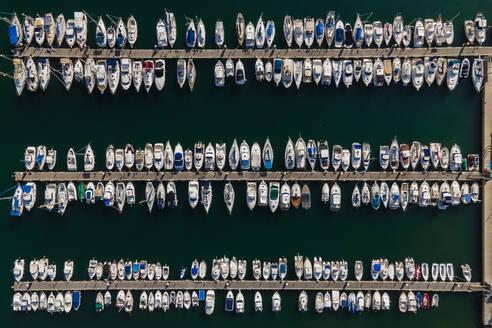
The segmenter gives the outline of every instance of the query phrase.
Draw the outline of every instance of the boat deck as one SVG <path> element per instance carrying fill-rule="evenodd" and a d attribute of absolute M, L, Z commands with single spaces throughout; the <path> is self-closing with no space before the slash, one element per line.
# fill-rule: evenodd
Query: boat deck
<path fill-rule="evenodd" d="M 167 58 L 171 59 L 182 58 L 205 59 L 249 59 L 262 58 L 266 59 L 283 58 L 299 59 L 304 58 L 381 58 L 437 56 L 442 57 L 479 56 L 492 56 L 492 47 L 479 46 L 457 47 L 403 48 L 391 48 L 333 49 L 323 48 L 301 49 L 279 49 L 275 48 L 265 49 L 109 49 L 49 48 L 42 48 L 30 47 L 22 49 L 12 49 L 14 57 L 22 57 L 26 56 L 56 58 L 100 58 L 104 59 L 111 58 L 152 59 Z"/>
<path fill-rule="evenodd" d="M 203 289 L 224 290 L 311 290 L 319 291 L 324 290 L 364 290 L 409 291 L 448 292 L 482 292 L 487 288 L 479 282 L 459 282 L 389 281 L 306 281 L 301 280 L 275 281 L 255 280 L 251 281 L 243 280 L 216 281 L 210 280 L 160 280 L 156 281 L 134 280 L 118 280 L 112 281 L 90 280 L 88 281 L 39 281 L 14 283 L 12 288 L 15 292 L 32 291 L 58 291 L 73 290 L 88 291 L 111 290 L 193 290 Z"/>
<path fill-rule="evenodd" d="M 453 180 L 464 181 L 480 181 L 486 178 L 482 173 L 469 171 L 463 172 L 449 172 L 439 171 L 417 172 L 404 171 L 400 172 L 377 171 L 359 172 L 353 172 L 291 171 L 233 171 L 229 172 L 207 171 L 158 172 L 154 171 L 106 172 L 102 171 L 86 172 L 64 172 L 42 171 L 30 171 L 26 172 L 15 172 L 15 181 L 20 182 L 49 182 L 80 181 L 84 182 L 95 181 L 186 181 L 194 180 L 215 181 L 327 181 L 420 181 L 428 180 L 433 181 L 449 181 Z"/>

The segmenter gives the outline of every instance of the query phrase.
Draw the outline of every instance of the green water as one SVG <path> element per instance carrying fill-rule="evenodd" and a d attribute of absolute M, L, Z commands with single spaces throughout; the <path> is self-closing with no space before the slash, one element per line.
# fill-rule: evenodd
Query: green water
<path fill-rule="evenodd" d="M 29 258 L 46 256 L 58 264 L 58 276 L 66 258 L 75 260 L 75 280 L 85 279 L 88 260 L 93 257 L 103 260 L 134 258 L 170 264 L 175 279 L 180 265 L 189 265 L 194 258 L 205 259 L 210 263 L 213 257 L 227 255 L 247 259 L 249 264 L 255 258 L 272 261 L 281 256 L 287 256 L 292 277 L 293 256 L 298 253 L 330 259 L 346 259 L 350 264 L 351 275 L 355 259 L 364 260 L 366 272 L 371 258 L 388 257 L 392 262 L 412 255 L 417 262 L 454 262 L 458 274 L 460 263 L 471 263 L 475 281 L 481 281 L 481 254 L 480 205 L 461 206 L 442 212 L 432 209 L 411 208 L 404 213 L 366 208 L 356 211 L 349 206 L 353 184 L 342 184 L 342 212 L 333 215 L 320 201 L 321 184 L 311 182 L 312 210 L 271 214 L 264 208 L 249 212 L 245 202 L 245 184 L 235 183 L 236 201 L 232 217 L 228 215 L 222 200 L 223 183 L 214 183 L 214 201 L 207 217 L 201 207 L 194 211 L 187 205 L 185 183 L 178 186 L 179 208 L 149 215 L 143 206 L 126 207 L 123 216 L 101 206 L 71 205 L 63 218 L 38 209 L 20 218 L 8 217 L 9 202 L 1 202 L 0 211 L 3 215 L 0 243 L 3 250 L 1 275 L 3 295 L 0 299 L 1 316 L 8 326 L 27 327 L 109 327 L 151 326 L 251 327 L 257 324 L 274 327 L 386 327 L 393 324 L 402 327 L 479 327 L 481 311 L 479 295 L 458 295 L 442 294 L 439 308 L 412 315 L 396 312 L 397 294 L 391 294 L 393 310 L 383 313 L 367 313 L 351 316 L 343 311 L 314 314 L 314 293 L 310 294 L 309 313 L 297 312 L 297 293 L 282 292 L 282 312 L 274 316 L 270 310 L 272 293 L 263 293 L 265 312 L 253 314 L 253 293 L 245 293 L 247 314 L 240 316 L 223 312 L 225 292 L 217 292 L 216 313 L 207 318 L 203 310 L 144 313 L 137 310 L 129 317 L 112 309 L 97 314 L 94 310 L 95 293 L 83 293 L 81 310 L 69 315 L 51 316 L 46 313 L 14 313 L 10 310 L 12 261 L 17 257 Z M 147 142 L 169 141 L 191 148 L 196 140 L 231 143 L 234 138 L 263 142 L 269 136 L 277 156 L 274 165 L 278 170 L 287 137 L 326 138 L 330 143 L 349 147 L 353 141 L 368 141 L 374 146 L 389 144 L 396 134 L 400 142 L 441 142 L 449 147 L 454 143 L 460 144 L 464 153 L 478 153 L 480 149 L 481 121 L 481 98 L 474 91 L 470 81 L 462 81 L 453 93 L 443 87 L 424 87 L 417 93 L 412 87 L 366 88 L 360 85 L 347 89 L 305 87 L 299 92 L 254 82 L 252 61 L 246 62 L 248 83 L 240 89 L 230 83 L 220 91 L 213 86 L 213 61 L 196 61 L 198 74 L 194 93 L 179 88 L 175 80 L 175 61 L 167 60 L 167 80 L 163 93 L 152 91 L 149 95 L 119 92 L 117 96 L 88 96 L 84 87 L 75 84 L 69 94 L 53 78 L 47 92 L 16 97 L 12 80 L 0 79 L 3 118 L 0 122 L 3 154 L 1 164 L 3 190 L 13 185 L 12 172 L 23 169 L 23 151 L 27 145 L 44 144 L 59 150 L 57 169 L 65 169 L 64 160 L 68 147 L 81 148 L 91 141 L 96 154 L 96 168 L 103 169 L 105 147 L 110 143 L 122 146 L 128 142 L 141 147 Z M 51 11 L 68 15 L 81 6 L 90 14 L 134 15 L 139 23 L 138 48 L 152 48 L 155 37 L 155 24 L 166 6 L 176 14 L 178 21 L 178 47 L 184 47 L 184 15 L 202 17 L 207 25 L 207 43 L 211 48 L 214 21 L 223 18 L 226 28 L 226 43 L 233 48 L 233 24 L 237 11 L 242 11 L 247 21 L 255 21 L 260 13 L 277 23 L 277 46 L 282 45 L 281 24 L 284 15 L 324 17 L 328 10 L 335 10 L 352 22 L 357 12 L 376 12 L 371 19 L 391 20 L 398 11 L 409 21 L 416 17 L 451 17 L 461 12 L 455 23 L 455 46 L 464 43 L 462 20 L 473 17 L 479 9 L 487 16 L 492 14 L 492 3 L 488 1 L 365 1 L 334 4 L 317 8 L 314 2 L 231 2 L 227 1 L 166 3 L 154 1 L 91 2 L 60 2 L 9 1 L 3 4 L 3 11 L 27 12 L 33 14 Z M 11 64 L 3 59 L 0 65 L 3 71 L 11 71 Z M 137 197 L 143 199 L 143 184 L 137 184 Z M 94 25 L 90 25 L 90 44 L 94 46 Z M 5 34 L 1 52 L 8 53 L 7 38 Z"/>

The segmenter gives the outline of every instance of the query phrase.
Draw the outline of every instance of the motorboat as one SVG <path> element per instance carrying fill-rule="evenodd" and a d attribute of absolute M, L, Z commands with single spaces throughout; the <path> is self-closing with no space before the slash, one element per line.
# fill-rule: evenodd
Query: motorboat
<path fill-rule="evenodd" d="M 270 182 L 269 187 L 268 197 L 268 201 L 269 207 L 273 214 L 276 210 L 279 204 L 279 200 L 280 184 L 277 182 Z"/>
<path fill-rule="evenodd" d="M 288 47 L 290 48 L 292 44 L 293 38 L 293 27 L 292 18 L 290 15 L 286 15 L 284 18 L 283 27 L 284 38 Z"/>
<path fill-rule="evenodd" d="M 247 80 L 245 76 L 245 72 L 243 62 L 242 64 L 241 60 L 239 60 L 236 62 L 235 71 L 235 81 L 236 85 L 243 85 L 245 84 Z"/>
<path fill-rule="evenodd" d="M 225 77 L 226 77 L 224 64 L 219 60 L 216 64 L 214 70 L 214 75 L 215 85 L 218 87 L 223 87 L 225 84 Z"/>
<path fill-rule="evenodd" d="M 233 143 L 229 152 L 229 158 L 228 156 L 229 164 L 231 170 L 236 170 L 240 160 L 240 153 L 238 144 L 236 139 L 234 139 Z"/>
<path fill-rule="evenodd" d="M 412 82 L 417 91 L 422 87 L 424 78 L 424 61 L 421 59 L 413 59 L 412 64 Z"/>
<path fill-rule="evenodd" d="M 475 39 L 478 44 L 481 45 L 485 42 L 486 36 L 487 24 L 487 20 L 483 14 L 481 13 L 477 13 L 474 20 L 475 24 L 474 25 L 474 29 Z"/>
<path fill-rule="evenodd" d="M 167 32 L 168 42 L 171 48 L 173 48 L 176 40 L 177 34 L 177 27 L 174 13 L 172 12 L 167 12 L 167 10 L 165 11 L 166 15 L 166 22 Z"/>
<path fill-rule="evenodd" d="M 167 47 L 169 43 L 168 44 L 167 28 L 165 22 L 161 19 L 159 19 L 157 24 L 156 27 L 156 33 L 157 45 L 159 48 L 163 48 Z"/>
<path fill-rule="evenodd" d="M 167 184 L 166 189 L 166 204 L 169 208 L 173 208 L 177 206 L 178 204 L 177 196 L 176 187 L 175 183 L 173 181 L 169 181 Z"/>
<path fill-rule="evenodd" d="M 413 45 L 415 48 L 419 48 L 423 46 L 426 35 L 426 31 L 424 27 L 424 22 L 423 24 L 422 20 L 418 19 L 415 24 L 414 30 L 413 41 L 414 39 Z"/>
<path fill-rule="evenodd" d="M 325 20 L 325 36 L 327 41 L 328 47 L 331 47 L 331 45 L 335 36 L 335 27 L 336 29 L 335 20 L 335 12 L 333 11 L 329 11 Z"/>
<path fill-rule="evenodd" d="M 190 89 L 190 91 L 193 91 L 194 86 L 196 77 L 196 69 L 192 58 L 190 58 L 187 63 L 186 70 L 187 68 L 186 76 L 187 74 L 188 85 Z"/>
<path fill-rule="evenodd" d="M 250 149 L 248 144 L 244 139 L 241 144 L 239 149 L 240 161 L 240 166 L 241 170 L 249 170 L 251 166 L 251 158 Z"/>
<path fill-rule="evenodd" d="M 248 182 L 247 184 L 246 197 L 248 207 L 251 211 L 256 205 L 257 195 L 256 182 Z"/>
<path fill-rule="evenodd" d="M 459 74 L 461 65 L 460 64 L 460 60 L 456 59 L 448 59 L 446 80 L 448 88 L 450 91 L 454 90 L 459 80 Z"/>
<path fill-rule="evenodd" d="M 319 18 L 317 20 L 316 18 L 314 29 L 315 38 L 319 48 L 320 47 L 321 47 L 323 43 L 325 32 L 324 27 L 325 29 L 325 22 L 323 19 Z"/>
<path fill-rule="evenodd" d="M 217 46 L 217 47 L 221 48 L 224 44 L 224 26 L 223 21 L 219 20 L 217 20 L 215 26 L 215 42 Z"/>
<path fill-rule="evenodd" d="M 335 27 L 334 40 L 334 47 L 337 48 L 342 48 L 342 47 L 344 44 L 345 33 L 343 21 L 339 20 L 336 23 Z"/>
<path fill-rule="evenodd" d="M 472 80 L 476 91 L 479 92 L 483 89 L 482 88 L 484 77 L 484 66 L 483 59 L 479 58 L 474 58 L 472 68 Z"/>
<path fill-rule="evenodd" d="M 268 48 L 270 48 L 272 46 L 275 36 L 275 24 L 273 20 L 268 20 L 266 24 L 266 43 Z"/>
<path fill-rule="evenodd" d="M 334 185 L 332 185 L 330 195 L 330 207 L 331 211 L 339 211 L 341 207 L 341 190 L 337 183 L 334 183 Z"/>
<path fill-rule="evenodd" d="M 314 41 L 314 36 L 315 30 L 314 19 L 311 17 L 306 17 L 308 18 L 304 18 L 304 41 L 307 48 L 311 48 L 312 45 Z"/>
<path fill-rule="evenodd" d="M 295 145 L 295 156 L 296 168 L 299 169 L 304 169 L 306 166 L 307 153 L 306 150 L 306 144 L 302 137 L 299 137 Z"/>
<path fill-rule="evenodd" d="M 424 19 L 425 39 L 426 42 L 428 46 L 432 46 L 433 43 L 435 39 L 435 37 L 436 29 L 435 31 L 436 25 L 434 19 Z"/>

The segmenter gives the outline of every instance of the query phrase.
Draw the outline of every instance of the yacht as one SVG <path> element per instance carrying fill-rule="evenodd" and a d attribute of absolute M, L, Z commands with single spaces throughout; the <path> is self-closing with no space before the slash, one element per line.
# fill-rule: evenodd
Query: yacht
<path fill-rule="evenodd" d="M 384 26 L 384 39 L 386 46 L 388 46 L 392 43 L 391 42 L 393 35 L 393 25 L 389 23 L 385 23 Z"/>
<path fill-rule="evenodd" d="M 341 190 L 337 183 L 336 183 L 331 187 L 330 200 L 330 207 L 331 211 L 339 211 L 341 207 Z"/>
<path fill-rule="evenodd" d="M 174 13 L 170 12 L 169 11 L 168 13 L 166 9 L 166 23 L 168 40 L 169 44 L 171 48 L 174 47 L 177 35 L 177 29 L 175 17 Z"/>
<path fill-rule="evenodd" d="M 165 82 L 165 75 L 166 71 L 165 60 L 163 59 L 158 59 L 155 61 L 154 72 L 154 83 L 157 90 L 160 91 L 164 88 Z"/>
<path fill-rule="evenodd" d="M 453 91 L 458 83 L 460 65 L 460 61 L 457 59 L 448 59 L 448 64 L 446 80 L 449 91 Z"/>
<path fill-rule="evenodd" d="M 352 61 L 350 60 L 344 60 L 342 64 L 342 68 L 343 82 L 344 84 L 347 88 L 351 86 L 353 82 L 354 67 Z"/>
<path fill-rule="evenodd" d="M 256 182 L 248 182 L 247 184 L 246 197 L 248 208 L 252 211 L 256 204 L 257 195 Z"/>
<path fill-rule="evenodd" d="M 250 149 L 248 143 L 244 140 L 243 140 L 240 146 L 240 152 L 239 150 L 240 158 L 240 166 L 241 170 L 249 170 L 251 166 L 250 155 Z"/>
<path fill-rule="evenodd" d="M 199 199 L 199 184 L 197 180 L 193 180 L 188 182 L 188 201 L 190 205 L 191 208 L 194 209 L 198 203 Z"/>
<path fill-rule="evenodd" d="M 268 197 L 269 199 L 268 190 L 268 186 L 266 182 L 265 181 L 261 181 L 258 187 L 258 206 L 267 206 L 268 204 Z"/>
<path fill-rule="evenodd" d="M 329 200 L 330 196 L 330 188 L 328 184 L 328 183 L 325 182 L 322 187 L 321 200 L 325 205 Z"/>
<path fill-rule="evenodd" d="M 217 20 L 215 26 L 215 42 L 217 46 L 217 47 L 221 48 L 224 44 L 224 26 L 223 21 L 219 20 Z"/>
<path fill-rule="evenodd" d="M 436 80 L 437 85 L 440 86 L 444 80 L 445 76 L 446 78 L 447 68 L 448 64 L 447 59 L 443 58 L 438 58 L 437 61 Z"/>
<path fill-rule="evenodd" d="M 236 31 L 237 33 L 241 32 L 243 34 L 241 35 L 238 34 L 238 43 L 239 41 L 241 46 L 243 42 L 244 39 L 245 48 L 254 48 L 255 44 L 255 27 L 251 21 L 247 24 L 245 30 L 244 27 L 244 20 L 241 20 L 242 24 L 238 26 L 238 21 L 236 22 Z M 240 18 L 238 13 L 238 19 Z M 241 19 L 243 18 L 241 14 Z M 240 29 L 237 28 L 240 27 Z M 242 38 L 239 37 L 241 36 Z"/>
<path fill-rule="evenodd" d="M 374 21 L 372 25 L 373 25 L 373 36 L 374 42 L 378 48 L 380 48 L 384 39 L 384 32 L 383 25 L 381 21 Z"/>
<path fill-rule="evenodd" d="M 275 24 L 273 20 L 268 20 L 266 24 L 266 40 L 267 46 L 269 49 L 272 45 L 275 37 Z"/>
<path fill-rule="evenodd" d="M 268 197 L 269 208 L 273 214 L 276 210 L 279 204 L 279 196 L 280 186 L 278 182 L 270 182 L 269 187 L 269 199 Z"/>
<path fill-rule="evenodd" d="M 166 193 L 166 202 L 168 207 L 173 208 L 177 206 L 178 204 L 176 189 L 175 183 L 173 181 L 169 181 L 167 184 Z"/>
<path fill-rule="evenodd" d="M 199 48 L 203 48 L 205 47 L 206 37 L 206 32 L 204 24 L 202 19 L 200 17 L 197 22 L 197 41 L 196 41 L 198 49 Z"/>
<path fill-rule="evenodd" d="M 373 69 L 373 82 L 374 86 L 383 86 L 384 82 L 385 82 L 384 73 L 384 67 L 383 62 L 381 59 L 377 58 L 374 62 Z"/>
<path fill-rule="evenodd" d="M 311 17 L 306 17 L 308 18 L 304 18 L 304 41 L 308 49 L 309 48 L 311 47 L 314 41 L 314 31 L 315 33 L 314 19 Z"/>
<path fill-rule="evenodd" d="M 475 39 L 478 44 L 481 45 L 485 42 L 486 36 L 487 24 L 487 20 L 483 14 L 481 13 L 477 13 L 474 22 L 475 22 L 474 29 Z"/>
<path fill-rule="evenodd" d="M 361 205 L 362 199 L 360 190 L 357 184 L 354 187 L 352 194 L 351 200 L 353 208 L 359 208 Z"/>
<path fill-rule="evenodd" d="M 253 171 L 258 171 L 261 167 L 261 152 L 259 144 L 256 142 L 252 145 L 251 150 L 251 155 L 250 153 L 251 158 L 250 163 L 251 161 L 250 166 Z"/>
<path fill-rule="evenodd" d="M 292 206 L 297 209 L 301 204 L 302 198 L 301 189 L 300 185 L 296 182 L 292 185 L 291 190 L 291 200 Z"/>
<path fill-rule="evenodd" d="M 269 170 L 272 169 L 273 161 L 273 149 L 271 145 L 268 137 L 267 136 L 262 152 L 263 163 L 265 170 Z"/>
<path fill-rule="evenodd" d="M 374 182 L 371 188 L 371 205 L 373 209 L 378 210 L 381 204 L 381 197 L 379 185 L 378 186 L 377 182 Z"/>
<path fill-rule="evenodd" d="M 479 58 L 474 58 L 472 68 L 472 80 L 476 91 L 479 92 L 483 89 L 482 88 L 484 77 L 484 68 L 483 59 Z"/>
<path fill-rule="evenodd" d="M 244 66 L 240 59 L 236 62 L 235 71 L 235 81 L 236 85 L 243 85 L 245 84 L 247 80 L 246 81 Z"/>
<path fill-rule="evenodd" d="M 293 24 L 293 37 L 295 42 L 299 48 L 301 48 L 304 42 L 304 27 L 303 20 L 299 19 L 294 19 Z"/>
<path fill-rule="evenodd" d="M 150 90 L 154 82 L 155 76 L 155 72 L 154 61 L 150 60 L 147 60 L 142 62 L 142 79 L 145 89 L 147 93 L 151 91 Z"/>
<path fill-rule="evenodd" d="M 342 47 L 344 43 L 344 25 L 342 21 L 340 20 L 339 19 L 336 23 L 335 27 L 334 40 L 334 47 L 337 48 L 342 48 Z"/>
<path fill-rule="evenodd" d="M 157 24 L 156 26 L 156 30 L 157 46 L 160 48 L 164 48 L 168 46 L 168 41 L 167 30 L 166 25 L 162 19 L 159 19 Z"/>
<path fill-rule="evenodd" d="M 426 38 L 426 32 L 424 27 L 424 23 L 420 19 L 416 21 L 414 29 L 414 33 L 413 37 L 414 41 L 413 44 L 415 48 L 419 48 L 423 46 L 425 38 Z"/>
<path fill-rule="evenodd" d="M 212 187 L 210 182 L 203 182 L 201 185 L 201 192 L 200 194 L 201 202 L 207 214 L 210 208 L 212 200 Z"/>
<path fill-rule="evenodd" d="M 296 162 L 296 158 L 294 145 L 292 141 L 289 136 L 289 138 L 285 149 L 285 153 L 284 160 L 286 170 L 290 170 L 294 169 Z"/>
<path fill-rule="evenodd" d="M 325 24 L 324 20 L 322 18 L 318 18 L 315 22 L 314 32 L 315 34 L 315 38 L 319 48 L 320 47 L 323 43 L 325 32 L 324 30 Z"/>
<path fill-rule="evenodd" d="M 296 168 L 299 169 L 304 169 L 306 165 L 306 160 L 307 156 L 306 151 L 306 145 L 302 137 L 299 137 L 297 141 L 296 140 L 295 150 Z"/>
<path fill-rule="evenodd" d="M 188 48 L 194 48 L 196 45 L 196 30 L 194 21 L 191 19 L 187 19 L 186 41 L 186 44 Z"/>
<path fill-rule="evenodd" d="M 280 193 L 280 209 L 284 211 L 289 209 L 290 207 L 290 202 L 291 198 L 290 193 L 290 186 L 287 184 L 289 183 L 284 183 L 281 188 Z"/>
<path fill-rule="evenodd" d="M 366 181 L 364 183 L 361 190 L 361 203 L 365 205 L 369 205 L 371 198 L 371 196 L 369 186 Z"/>
<path fill-rule="evenodd" d="M 297 90 L 299 90 L 301 83 L 303 79 L 303 71 L 304 73 L 303 66 L 303 61 L 297 60 L 294 63 L 293 71 L 294 77 L 294 81 L 296 85 Z"/>
<path fill-rule="evenodd" d="M 388 167 L 390 160 L 390 149 L 388 146 L 384 145 L 382 146 L 380 146 L 379 157 L 379 159 L 380 165 L 383 170 L 386 170 Z"/>
<path fill-rule="evenodd" d="M 311 208 L 311 195 L 310 190 L 307 184 L 304 184 L 301 191 L 301 200 L 302 208 L 307 210 Z"/>
<path fill-rule="evenodd" d="M 226 77 L 225 73 L 225 69 L 223 64 L 220 60 L 216 63 L 215 67 L 214 72 L 215 85 L 218 87 L 223 87 L 225 84 L 225 77 Z"/>

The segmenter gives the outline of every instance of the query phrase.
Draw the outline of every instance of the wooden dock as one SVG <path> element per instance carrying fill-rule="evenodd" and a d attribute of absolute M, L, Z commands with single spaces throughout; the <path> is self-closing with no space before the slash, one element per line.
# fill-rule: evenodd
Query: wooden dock
<path fill-rule="evenodd" d="M 15 182 L 54 182 L 77 181 L 85 182 L 94 181 L 187 181 L 195 180 L 210 181 L 323 181 L 343 182 L 348 181 L 359 182 L 370 181 L 450 181 L 454 180 L 463 181 L 481 181 L 489 177 L 479 172 L 468 171 L 460 172 L 438 171 L 417 172 L 409 171 L 396 172 L 380 171 L 356 172 L 289 171 L 233 171 L 229 172 L 207 171 L 158 172 L 154 171 L 106 172 L 102 171 L 86 172 L 64 172 L 42 171 L 29 171 L 25 172 L 15 172 Z"/>
<path fill-rule="evenodd" d="M 402 48 L 391 48 L 333 49 L 323 48 L 301 49 L 279 49 L 275 48 L 265 49 L 109 49 L 49 48 L 42 48 L 30 47 L 22 49 L 12 49 L 14 57 L 27 57 L 25 56 L 56 58 L 86 58 L 91 57 L 97 59 L 119 58 L 144 59 L 171 59 L 182 58 L 205 59 L 250 59 L 261 58 L 265 59 L 284 58 L 298 59 L 309 58 L 363 58 L 428 57 L 434 56 L 450 58 L 464 56 L 474 57 L 481 56 L 492 56 L 492 47 L 480 46 L 464 46 L 458 47 Z"/>
<path fill-rule="evenodd" d="M 455 282 L 395 281 L 307 281 L 301 280 L 275 281 L 255 280 L 251 281 L 231 280 L 227 281 L 199 280 L 158 280 L 154 281 L 142 280 L 118 280 L 112 281 L 90 280 L 88 281 L 49 281 L 15 282 L 12 288 L 15 292 L 34 291 L 65 291 L 69 290 L 90 291 L 113 290 L 197 290 L 201 289 L 224 290 L 268 290 L 277 291 L 282 290 L 291 291 L 310 290 L 314 291 L 329 290 L 340 290 L 351 291 L 355 290 L 405 291 L 452 292 L 460 292 L 464 293 L 485 291 L 487 287 L 479 282 Z"/>

